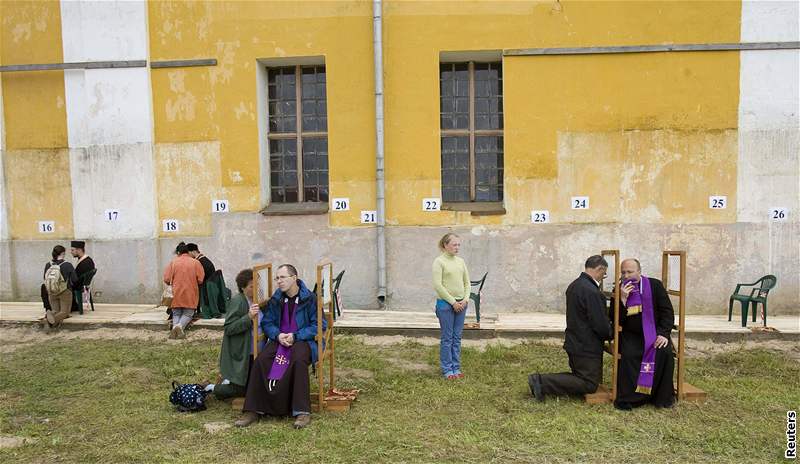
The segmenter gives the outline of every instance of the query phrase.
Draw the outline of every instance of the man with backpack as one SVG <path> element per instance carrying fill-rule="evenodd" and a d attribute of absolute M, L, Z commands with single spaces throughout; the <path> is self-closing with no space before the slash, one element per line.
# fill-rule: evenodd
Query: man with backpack
<path fill-rule="evenodd" d="M 71 290 L 79 283 L 73 265 L 64 260 L 66 249 L 60 245 L 56 245 L 52 252 L 52 260 L 45 264 L 43 279 L 51 309 L 45 312 L 45 317 L 40 320 L 44 329 L 48 330 L 52 327 L 59 327 L 62 321 L 70 316 L 71 307 L 73 295 Z"/>

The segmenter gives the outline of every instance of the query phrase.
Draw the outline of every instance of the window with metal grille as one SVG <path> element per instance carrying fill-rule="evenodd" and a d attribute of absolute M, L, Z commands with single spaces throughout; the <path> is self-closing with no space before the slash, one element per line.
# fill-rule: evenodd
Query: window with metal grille
<path fill-rule="evenodd" d="M 268 136 L 270 159 L 270 177 L 271 201 L 278 203 L 326 202 L 329 196 L 326 85 L 325 66 L 293 66 L 268 69 Z"/>
<path fill-rule="evenodd" d="M 503 200 L 503 101 L 502 66 L 500 62 L 485 63 L 468 62 L 464 63 L 440 63 L 440 103 L 442 202 L 498 202 Z"/>

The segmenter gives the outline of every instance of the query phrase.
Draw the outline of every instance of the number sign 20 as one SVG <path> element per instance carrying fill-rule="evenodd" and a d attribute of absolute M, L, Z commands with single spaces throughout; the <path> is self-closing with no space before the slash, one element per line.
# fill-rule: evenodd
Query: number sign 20
<path fill-rule="evenodd" d="M 422 210 L 427 212 L 428 211 L 440 211 L 441 205 L 441 198 L 424 198 L 422 201 Z"/>
<path fill-rule="evenodd" d="M 349 198 L 332 198 L 332 207 L 333 211 L 349 211 L 350 207 Z"/>
<path fill-rule="evenodd" d="M 166 219 L 162 221 L 162 228 L 163 232 L 179 232 L 179 221 L 176 219 Z"/>

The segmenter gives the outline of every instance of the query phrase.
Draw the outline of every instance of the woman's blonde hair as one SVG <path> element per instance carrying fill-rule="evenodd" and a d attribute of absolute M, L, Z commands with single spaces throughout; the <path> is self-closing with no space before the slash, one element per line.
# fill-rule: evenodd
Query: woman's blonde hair
<path fill-rule="evenodd" d="M 438 243 L 438 247 L 441 251 L 445 251 L 445 245 L 449 244 L 452 238 L 460 238 L 457 234 L 453 233 L 448 233 L 441 237 L 441 238 Z"/>

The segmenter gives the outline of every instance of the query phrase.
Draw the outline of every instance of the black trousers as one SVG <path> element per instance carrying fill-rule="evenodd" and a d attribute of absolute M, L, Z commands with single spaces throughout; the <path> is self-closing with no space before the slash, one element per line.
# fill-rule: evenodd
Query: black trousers
<path fill-rule="evenodd" d="M 309 378 L 309 366 L 311 362 L 311 352 L 308 343 L 304 341 L 296 341 L 291 348 L 291 356 L 288 368 L 273 390 L 269 391 L 267 386 L 268 376 L 278 349 L 278 344 L 271 340 L 263 351 L 259 354 L 251 369 L 243 411 L 253 412 L 275 416 L 289 416 L 294 411 L 311 413 Z"/>
<path fill-rule="evenodd" d="M 547 374 L 541 374 L 541 385 L 543 394 L 559 396 L 566 395 L 582 395 L 595 392 L 599 384 L 602 383 L 602 375 L 603 361 L 602 357 L 589 357 L 569 355 L 569 364 L 571 372 Z"/>
<path fill-rule="evenodd" d="M 619 366 L 617 385 L 617 394 L 616 403 L 630 403 L 634 408 L 651 402 L 658 407 L 671 407 L 675 400 L 673 378 L 675 362 L 672 353 L 672 345 L 656 350 L 655 361 L 655 368 L 652 391 L 650 395 L 635 392 L 637 386 L 643 351 L 629 353 L 623 344 L 621 348 L 622 354 Z"/>

